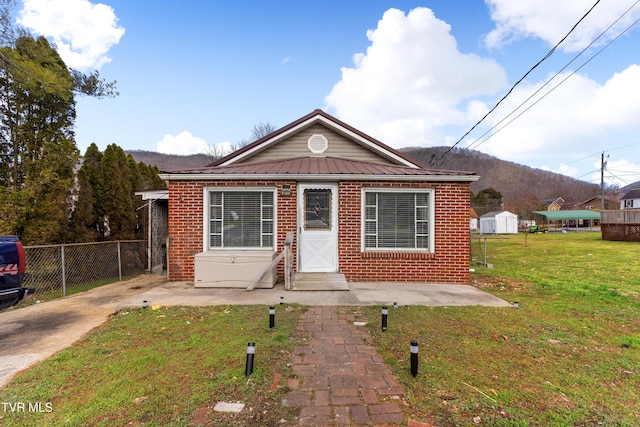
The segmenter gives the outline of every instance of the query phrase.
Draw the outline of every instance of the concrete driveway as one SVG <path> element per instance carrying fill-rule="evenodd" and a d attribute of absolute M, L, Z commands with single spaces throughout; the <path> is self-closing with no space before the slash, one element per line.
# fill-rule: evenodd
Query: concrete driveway
<path fill-rule="evenodd" d="M 132 298 L 166 282 L 166 278 L 162 276 L 142 275 L 133 279 L 102 286 L 89 291 L 41 303 L 0 312 L 0 387 L 7 383 L 12 376 L 34 364 L 50 357 L 80 339 L 90 331 L 106 322 L 110 316 L 121 308 L 121 301 Z"/>
<path fill-rule="evenodd" d="M 395 302 L 401 305 L 451 306 L 474 305 L 507 307 L 511 304 L 471 286 L 459 285 L 379 283 L 349 283 L 349 291 L 285 291 L 281 284 L 272 289 L 257 289 L 248 292 L 242 289 L 194 288 L 191 282 L 167 282 L 165 276 L 142 275 L 130 280 L 106 285 L 89 291 L 42 303 L 11 310 L 0 312 L 0 387 L 7 383 L 15 374 L 38 362 L 48 358 L 82 338 L 91 330 L 104 324 L 110 316 L 125 307 L 140 307 L 144 299 L 151 305 L 169 306 L 174 305 L 206 306 L 213 305 L 248 304 L 274 305 L 279 303 L 280 297 L 284 297 L 284 302 L 315 306 L 338 306 L 391 305 Z"/>

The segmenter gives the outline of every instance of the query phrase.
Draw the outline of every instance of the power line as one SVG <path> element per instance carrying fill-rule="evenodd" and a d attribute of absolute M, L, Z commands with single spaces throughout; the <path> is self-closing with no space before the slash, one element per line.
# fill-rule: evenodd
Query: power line
<path fill-rule="evenodd" d="M 512 92 L 525 78 L 554 53 L 557 48 L 577 27 L 590 13 L 601 0 L 597 0 L 593 5 L 582 17 L 556 45 L 540 60 L 523 75 L 495 105 L 475 124 L 441 156 L 441 162 L 448 153 L 452 150 L 467 136 L 489 116 Z"/>
<path fill-rule="evenodd" d="M 555 169 L 557 169 L 562 166 L 565 165 L 565 166 L 573 164 L 589 158 L 591 157 L 598 156 L 600 155 L 602 150 L 593 153 L 585 156 L 575 160 L 558 165 Z M 640 141 L 639 143 L 635 143 L 617 147 L 604 149 L 604 151 L 614 151 L 638 145 L 640 145 Z M 635 164 L 637 163 L 632 163 Z"/>
<path fill-rule="evenodd" d="M 558 87 L 590 62 L 603 51 L 611 45 L 640 21 L 640 19 L 635 21 L 576 69 L 532 104 L 514 118 L 498 129 L 498 130 L 482 140 L 480 139 L 502 124 L 508 118 L 514 114 L 551 82 L 563 71 L 579 57 L 632 9 L 636 5 L 640 2 L 640 0 L 638 0 L 620 16 L 606 29 L 579 53 L 549 79 L 510 113 L 501 120 L 495 125 L 484 133 L 478 140 L 471 144 L 466 148 L 471 149 L 480 145 L 489 139 L 514 121 L 543 99 Z"/>
<path fill-rule="evenodd" d="M 615 178 L 619 180 L 625 184 L 630 184 L 632 183 L 628 181 L 624 179 L 623 180 L 620 176 L 616 176 L 618 175 L 612 173 L 611 170 L 607 169 L 607 171 L 611 177 Z"/>
<path fill-rule="evenodd" d="M 474 142 L 466 148 L 469 149 L 476 147 L 485 142 L 514 121 L 543 99 L 578 71 L 585 66 L 604 50 L 608 47 L 638 23 L 640 19 L 636 20 L 601 49 L 593 55 L 579 67 L 552 88 L 539 99 L 499 129 L 483 140 Z M 483 136 L 504 122 L 508 117 L 512 115 L 528 101 L 529 101 L 533 95 L 528 98 L 513 111 L 483 135 Z M 622 15 L 599 36 L 596 40 L 600 37 L 607 31 L 637 4 L 640 3 L 640 0 L 638 0 Z M 612 151 L 639 145 L 640 143 L 634 143 L 609 149 L 605 151 Z M 601 152 L 597 152 L 566 164 L 574 163 L 599 154 Z M 576 180 L 598 171 L 594 170 L 574 177 Z M 556 73 L 553 77 L 546 82 L 542 87 L 537 90 L 534 94 L 538 92 L 555 78 L 560 73 Z M 585 51 L 584 50 L 573 59 L 570 63 L 574 61 L 579 56 Z M 457 153 L 447 159 L 449 160 L 457 155 Z M 596 41 L 594 40 L 590 45 Z"/>
<path fill-rule="evenodd" d="M 510 120 L 505 124 L 483 140 L 472 143 L 468 148 L 470 149 L 478 146 L 485 142 L 509 125 L 540 102 L 556 89 L 590 62 L 598 55 L 638 22 L 640 21 L 640 19 L 638 19 L 623 32 L 597 52 L 581 65 L 545 93 L 538 99 Z M 511 113 L 507 117 L 513 115 L 524 103 L 519 106 Z M 497 125 L 487 131 L 487 133 L 499 126 Z M 547 82 L 542 87 L 546 86 L 555 76 Z M 503 119 L 500 123 L 501 123 L 505 120 Z M 528 101 L 531 97 L 527 99 Z"/>

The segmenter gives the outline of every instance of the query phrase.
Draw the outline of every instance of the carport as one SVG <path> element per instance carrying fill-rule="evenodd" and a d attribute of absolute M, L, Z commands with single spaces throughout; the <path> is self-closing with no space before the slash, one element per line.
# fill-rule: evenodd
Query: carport
<path fill-rule="evenodd" d="M 557 224 L 560 223 L 560 229 L 565 229 L 565 221 L 566 223 L 566 228 L 569 229 L 571 220 L 575 222 L 574 226 L 575 230 L 579 229 L 581 220 L 584 228 L 584 221 L 589 221 L 589 230 L 593 229 L 594 221 L 600 221 L 600 212 L 591 210 L 560 210 L 558 211 L 534 211 L 534 213 L 545 217 L 547 221 L 547 227 L 550 231 L 550 222 L 553 221 L 556 225 L 556 230 L 558 229 Z"/>

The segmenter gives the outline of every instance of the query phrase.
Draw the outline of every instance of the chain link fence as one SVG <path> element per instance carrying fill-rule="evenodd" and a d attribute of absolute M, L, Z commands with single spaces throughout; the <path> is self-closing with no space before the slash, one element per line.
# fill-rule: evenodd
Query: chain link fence
<path fill-rule="evenodd" d="M 133 241 L 121 241 L 57 245 L 25 246 L 26 262 L 26 268 L 23 287 L 35 288 L 35 300 L 49 300 L 54 298 L 88 290 L 106 284 L 145 273 L 146 258 L 146 243 L 143 239 Z"/>

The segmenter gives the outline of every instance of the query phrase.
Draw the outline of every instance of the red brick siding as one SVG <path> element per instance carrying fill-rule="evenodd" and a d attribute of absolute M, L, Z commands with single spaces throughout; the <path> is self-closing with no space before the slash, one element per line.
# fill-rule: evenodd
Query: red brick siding
<path fill-rule="evenodd" d="M 412 282 L 469 283 L 469 203 L 470 187 L 468 183 L 365 182 L 345 181 L 339 183 L 339 223 L 338 237 L 339 270 L 351 281 L 387 281 Z M 435 254 L 397 252 L 383 253 L 361 252 L 361 191 L 363 187 L 368 188 L 382 187 L 427 188 L 435 190 Z M 297 190 L 295 181 L 248 181 L 244 182 L 170 181 L 169 189 L 169 279 L 173 281 L 192 281 L 194 276 L 193 256 L 203 250 L 203 188 L 215 186 L 277 187 L 277 251 L 281 251 L 286 233 L 297 229 Z M 290 185 L 291 196 L 282 196 L 280 192 L 283 185 Z M 282 264 L 278 271 L 279 276 L 283 277 Z M 298 251 L 294 242 L 294 255 Z"/>
<path fill-rule="evenodd" d="M 465 183 L 341 182 L 339 188 L 339 269 L 350 281 L 387 281 L 412 282 L 469 283 L 469 206 L 470 186 Z M 428 188 L 435 190 L 435 254 L 403 252 L 390 252 L 386 253 L 370 252 L 363 253 L 361 247 L 361 191 L 362 187 L 369 188 L 382 187 L 387 188 L 394 187 Z"/>
<path fill-rule="evenodd" d="M 204 246 L 203 235 L 204 213 L 203 196 L 205 187 L 253 187 L 278 188 L 276 202 L 278 206 L 278 210 L 276 222 L 278 251 L 283 250 L 283 241 L 287 231 L 296 231 L 296 181 L 247 181 L 239 182 L 217 181 L 169 181 L 169 281 L 192 281 L 194 277 L 194 255 L 203 251 Z M 291 196 L 280 196 L 280 191 L 283 185 L 289 185 L 292 192 Z M 282 267 L 279 267 L 279 275 L 283 277 Z M 296 252 L 296 247 L 294 242 L 294 255 Z"/>

